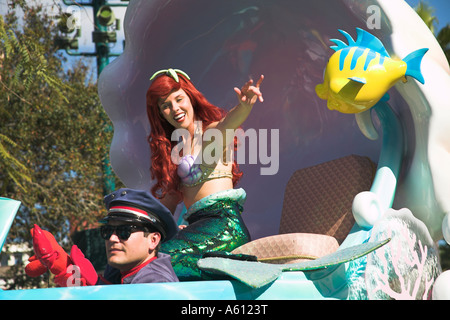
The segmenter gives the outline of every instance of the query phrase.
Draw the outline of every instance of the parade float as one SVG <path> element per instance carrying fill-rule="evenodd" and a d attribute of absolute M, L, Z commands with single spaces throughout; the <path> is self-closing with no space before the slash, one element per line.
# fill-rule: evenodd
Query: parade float
<path fill-rule="evenodd" d="M 221 279 L 186 282 L 16 290 L 0 292 L 1 299 L 449 299 L 450 282 L 449 271 L 442 273 L 436 242 L 443 238 L 450 243 L 450 151 L 450 103 L 447 98 L 450 82 L 448 62 L 434 37 L 411 8 L 403 0 L 353 1 L 225 1 L 130 1 L 125 18 L 126 47 L 124 53 L 104 69 L 99 80 L 99 97 L 114 126 L 114 136 L 111 147 L 111 162 L 116 174 L 129 188 L 148 189 L 152 184 L 148 168 L 149 150 L 147 140 L 149 129 L 144 106 L 149 76 L 162 66 L 172 66 L 186 71 L 201 90 L 216 104 L 225 108 L 234 106 L 232 88 L 250 75 L 265 73 L 265 100 L 245 124 L 245 128 L 255 128 L 271 147 L 263 153 L 259 150 L 259 161 L 241 164 L 244 175 L 242 185 L 248 193 L 243 216 L 254 240 L 231 252 L 256 256 L 258 261 L 235 260 L 225 256 L 205 257 L 198 262 L 199 268 Z M 0 244 L 4 242 L 21 200 L 2 199 Z M 186 208 L 180 207 L 179 217 Z M 266 133 L 271 132 L 269 144 Z"/>

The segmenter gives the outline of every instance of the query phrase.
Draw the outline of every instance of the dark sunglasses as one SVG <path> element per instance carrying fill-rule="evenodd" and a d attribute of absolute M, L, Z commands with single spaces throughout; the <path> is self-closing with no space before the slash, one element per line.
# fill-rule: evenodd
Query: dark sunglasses
<path fill-rule="evenodd" d="M 101 237 L 105 240 L 109 240 L 112 234 L 115 233 L 118 237 L 121 240 L 126 241 L 130 237 L 131 233 L 138 231 L 148 231 L 147 227 L 142 226 L 130 225 L 122 225 L 116 226 L 106 225 L 100 227 L 100 233 Z"/>

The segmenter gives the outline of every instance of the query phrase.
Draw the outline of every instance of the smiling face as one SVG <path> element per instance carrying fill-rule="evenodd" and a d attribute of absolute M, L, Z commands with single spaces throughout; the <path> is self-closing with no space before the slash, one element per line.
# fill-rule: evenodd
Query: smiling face
<path fill-rule="evenodd" d="M 158 232 L 149 233 L 147 234 L 142 231 L 136 231 L 131 233 L 129 238 L 125 240 L 120 239 L 115 231 L 105 242 L 107 259 L 109 265 L 120 270 L 122 272 L 127 271 L 143 263 L 151 258 L 155 255 L 154 251 L 160 241 L 161 237 Z M 123 225 L 123 223 L 116 221 L 111 221 L 107 224 L 114 226 Z"/>
<path fill-rule="evenodd" d="M 194 112 L 193 107 L 191 101 L 189 97 L 183 89 L 180 89 L 171 93 L 166 97 L 160 100 L 159 104 L 159 109 L 161 114 L 165 120 L 169 122 L 175 129 L 183 128 L 188 130 L 192 135 L 194 131 Z"/>

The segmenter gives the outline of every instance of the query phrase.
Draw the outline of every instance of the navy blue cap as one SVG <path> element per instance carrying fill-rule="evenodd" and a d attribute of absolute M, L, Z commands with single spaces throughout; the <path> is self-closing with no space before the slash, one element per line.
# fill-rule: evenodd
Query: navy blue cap
<path fill-rule="evenodd" d="M 152 226 L 161 233 L 162 242 L 166 241 L 174 237 L 178 231 L 178 227 L 170 211 L 156 199 L 149 191 L 122 188 L 104 197 L 104 201 L 109 214 L 98 222 L 105 223 L 112 220 L 133 223 L 138 223 Z"/>

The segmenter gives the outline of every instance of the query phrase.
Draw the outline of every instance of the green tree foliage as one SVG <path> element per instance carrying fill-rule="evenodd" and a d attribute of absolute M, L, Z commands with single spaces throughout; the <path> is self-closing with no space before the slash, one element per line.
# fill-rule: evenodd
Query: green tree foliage
<path fill-rule="evenodd" d="M 435 9 L 425 2 L 419 2 L 419 3 L 415 9 L 416 12 L 421 18 L 433 34 L 435 33 L 438 20 L 436 16 L 434 15 Z"/>
<path fill-rule="evenodd" d="M 32 249 L 30 230 L 35 223 L 54 234 L 57 241 L 68 249 L 72 242 L 68 236 L 71 232 L 92 226 L 98 219 L 106 214 L 103 204 L 102 162 L 108 153 L 107 147 L 113 135 L 105 130 L 107 117 L 98 99 L 97 88 L 92 82 L 90 68 L 81 62 L 67 68 L 63 55 L 55 47 L 56 23 L 43 12 L 42 8 L 28 6 L 25 1 L 16 3 L 16 9 L 0 18 L 0 196 L 20 200 L 22 204 L 8 236 L 7 244 L 27 242 Z M 15 270 L 13 288 L 31 286 L 21 267 Z M 17 10 L 23 11 L 23 19 L 18 23 Z"/>
<path fill-rule="evenodd" d="M 418 14 L 433 34 L 435 34 L 438 42 L 445 54 L 448 62 L 450 59 L 450 24 L 448 24 L 438 31 L 437 30 L 439 22 L 437 18 L 434 14 L 435 14 L 435 9 L 431 6 L 425 2 L 420 1 L 415 10 L 417 14 Z"/>
<path fill-rule="evenodd" d="M 450 24 L 447 24 L 446 26 L 439 31 L 436 37 L 438 41 L 446 56 L 448 62 L 449 61 L 450 63 Z"/>
<path fill-rule="evenodd" d="M 16 184 L 20 188 L 25 189 L 20 181 L 24 180 L 31 183 L 31 179 L 29 175 L 26 167 L 15 158 L 11 154 L 8 150 L 7 145 L 17 148 L 17 144 L 10 139 L 6 136 L 0 133 L 0 168 L 4 168 L 4 174 Z M 6 187 L 6 183 L 2 185 Z M 5 194 L 2 191 L 0 194 Z"/>

